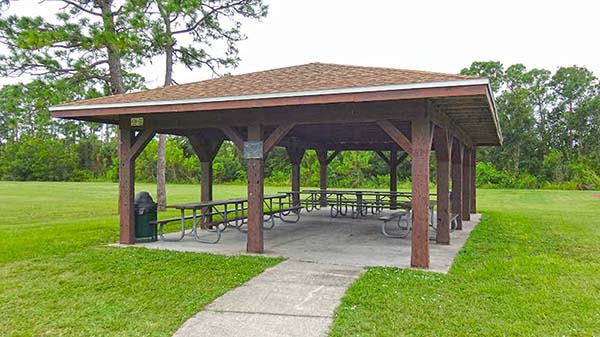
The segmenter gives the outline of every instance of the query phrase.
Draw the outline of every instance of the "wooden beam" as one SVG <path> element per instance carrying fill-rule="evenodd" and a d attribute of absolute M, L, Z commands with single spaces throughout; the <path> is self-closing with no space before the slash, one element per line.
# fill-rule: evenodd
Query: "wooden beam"
<path fill-rule="evenodd" d="M 213 161 L 202 161 L 201 164 L 201 202 L 208 202 L 213 200 Z"/>
<path fill-rule="evenodd" d="M 238 131 L 233 128 L 229 126 L 223 126 L 225 127 L 221 127 L 221 129 L 228 139 L 233 142 L 236 147 L 241 151 L 243 151 L 243 145 L 244 141 L 242 136 Z"/>
<path fill-rule="evenodd" d="M 286 147 L 287 152 L 290 160 L 291 166 L 291 190 L 295 192 L 300 192 L 300 165 L 305 152 L 304 148 L 296 147 Z M 292 203 L 295 207 L 300 204 L 300 196 L 297 194 L 292 194 Z"/>
<path fill-rule="evenodd" d="M 390 163 L 390 158 L 392 157 L 388 158 L 381 150 L 375 150 L 375 152 L 389 167 Z"/>
<path fill-rule="evenodd" d="M 404 152 L 398 157 L 398 159 L 397 163 L 399 164 L 405 160 L 408 156 L 408 153 Z"/>
<path fill-rule="evenodd" d="M 431 116 L 432 120 L 436 125 L 448 130 L 452 134 L 457 138 L 464 144 L 471 147 L 474 143 L 472 139 L 464 129 L 453 121 L 438 105 L 432 104 Z"/>
<path fill-rule="evenodd" d="M 205 131 L 201 133 L 189 134 L 188 137 L 190 144 L 200 161 L 201 179 L 200 184 L 201 188 L 200 199 L 203 202 L 208 202 L 213 200 L 213 161 L 219 150 L 224 140 L 223 135 L 219 133 L 217 134 Z M 212 216 L 202 218 L 202 222 L 212 222 Z M 208 213 L 209 209 L 203 209 L 202 212 Z"/>
<path fill-rule="evenodd" d="M 120 244 L 135 244 L 134 192 L 135 172 L 135 161 L 132 149 L 134 142 L 134 132 L 131 128 L 129 118 L 125 118 L 120 121 L 118 131 L 119 178 L 119 210 L 120 232 Z"/>
<path fill-rule="evenodd" d="M 293 122 L 288 124 L 280 125 L 267 137 L 268 138 L 264 141 L 263 150 L 263 156 L 266 157 L 270 150 L 281 141 L 282 138 L 285 137 L 294 126 Z"/>
<path fill-rule="evenodd" d="M 429 224 L 429 157 L 431 149 L 431 124 L 429 119 L 424 118 L 412 121 L 411 125 L 412 141 L 411 163 L 412 167 L 412 220 L 411 243 L 411 267 L 429 269 L 429 236 L 428 232 Z"/>
<path fill-rule="evenodd" d="M 462 202 L 463 167 L 463 158 L 464 146 L 457 140 L 453 140 L 453 146 L 451 156 L 451 177 L 452 181 L 451 200 L 451 206 L 453 214 L 458 214 L 457 223 L 457 230 L 462 230 L 462 219 L 461 215 L 462 211 Z"/>
<path fill-rule="evenodd" d="M 407 153 L 411 156 L 413 151 L 411 141 L 394 125 L 390 121 L 386 120 L 377 121 L 377 123 L 390 137 L 393 140 Z"/>
<path fill-rule="evenodd" d="M 472 174 L 471 165 L 471 149 L 465 146 L 463 157 L 463 168 L 462 195 L 462 210 L 461 214 L 462 220 L 466 221 L 470 221 L 471 197 L 471 172 Z"/>
<path fill-rule="evenodd" d="M 327 150 L 321 149 L 317 149 L 316 152 L 318 161 L 320 162 L 319 183 L 320 190 L 327 190 L 327 171 L 328 161 Z M 320 197 L 320 205 L 324 207 L 327 206 L 327 198 L 326 193 L 322 193 Z"/>
<path fill-rule="evenodd" d="M 57 110 L 52 112 L 52 117 L 70 118 L 96 116 L 107 116 L 141 114 L 149 114 L 171 112 L 192 112 L 217 110 L 234 109 L 264 108 L 286 106 L 293 106 L 319 104 L 346 103 L 378 102 L 383 101 L 425 99 L 432 97 L 444 97 L 486 95 L 487 85 L 470 85 L 468 86 L 443 87 L 380 91 L 376 92 L 333 94 L 255 99 L 188 103 L 134 106 L 121 106 L 104 108 L 100 106 L 90 109 Z"/>
<path fill-rule="evenodd" d="M 375 102 L 327 104 L 307 107 L 303 106 L 278 107 L 255 109 L 206 111 L 201 114 L 193 114 L 184 112 L 153 114 L 145 116 L 145 125 L 165 131 L 186 128 L 220 128 L 228 126 L 240 126 L 248 125 L 259 120 L 263 126 L 274 126 L 292 123 L 296 125 L 313 124 L 358 122 L 362 123 L 373 122 L 384 119 L 391 119 L 395 121 L 409 121 L 422 115 L 419 110 L 423 105 L 423 100 L 410 100 L 401 102 Z"/>
<path fill-rule="evenodd" d="M 477 213 L 476 200 L 476 148 L 474 148 L 471 152 L 472 155 L 471 160 L 471 205 L 470 212 L 474 214 L 475 213 Z"/>
<path fill-rule="evenodd" d="M 292 163 L 301 163 L 302 160 L 305 153 L 305 149 L 301 147 L 297 146 L 286 146 L 286 151 L 288 155 L 291 164 Z"/>
<path fill-rule="evenodd" d="M 450 244 L 450 191 L 449 187 L 450 179 L 450 161 L 452 138 L 448 131 L 436 126 L 434 140 L 434 144 L 437 166 L 437 175 L 436 179 L 437 191 L 437 223 L 436 242 L 439 244 Z"/>
<path fill-rule="evenodd" d="M 391 150 L 388 162 L 389 172 L 389 186 L 390 192 L 397 192 L 397 177 L 398 155 L 396 150 Z M 397 209 L 397 196 L 392 193 L 390 196 L 390 209 L 394 210 Z M 379 151 L 380 155 L 385 155 L 380 151 Z"/>
<path fill-rule="evenodd" d="M 214 158 L 218 152 L 224 140 L 224 138 L 220 135 L 205 135 L 201 133 L 194 134 L 190 134 L 187 136 L 194 151 L 202 163 L 203 162 L 212 162 Z"/>
<path fill-rule="evenodd" d="M 129 159 L 135 160 L 147 145 L 152 139 L 156 133 L 154 129 L 144 129 L 137 134 L 134 138 L 131 147 L 129 151 Z"/>
<path fill-rule="evenodd" d="M 337 156 L 340 152 L 340 150 L 334 150 L 334 152 L 327 157 L 326 162 L 328 166 Z"/>
<path fill-rule="evenodd" d="M 264 158 L 247 159 L 248 193 L 248 221 L 247 226 L 248 230 L 247 237 L 247 252 L 252 253 L 264 253 L 263 231 L 264 215 L 263 205 L 264 191 Z M 262 129 L 261 124 L 253 124 L 248 127 L 248 141 L 263 141 Z"/>
<path fill-rule="evenodd" d="M 303 147 L 307 149 L 311 149 L 315 150 L 325 148 L 329 150 L 338 151 L 366 151 L 373 150 L 371 151 L 382 150 L 380 151 L 398 150 L 403 151 L 395 142 L 391 141 L 387 143 L 321 143 L 319 144 L 311 142 L 307 142 L 303 143 Z M 287 145 L 285 141 L 281 143 Z"/>

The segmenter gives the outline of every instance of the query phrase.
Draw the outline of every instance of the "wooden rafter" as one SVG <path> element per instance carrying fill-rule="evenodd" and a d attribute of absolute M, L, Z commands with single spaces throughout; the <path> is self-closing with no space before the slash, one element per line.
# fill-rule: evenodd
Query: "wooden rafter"
<path fill-rule="evenodd" d="M 206 137 L 200 134 L 190 134 L 188 138 L 192 147 L 199 158 L 201 162 L 212 162 L 224 140 L 223 137 L 213 137 L 215 136 Z"/>
<path fill-rule="evenodd" d="M 231 127 L 227 126 L 225 127 L 220 128 L 230 141 L 231 140 L 240 151 L 243 151 L 243 145 L 244 141 L 242 136 L 238 131 Z"/>
<path fill-rule="evenodd" d="M 412 154 L 412 144 L 410 140 L 394 125 L 390 121 L 386 120 L 382 120 L 377 122 L 378 125 L 401 147 L 404 151 L 410 155 Z"/>
<path fill-rule="evenodd" d="M 301 161 L 305 153 L 305 149 L 297 146 L 286 146 L 286 151 L 289 157 L 290 161 L 290 163 L 295 164 L 299 164 Z"/>
<path fill-rule="evenodd" d="M 376 150 L 375 153 L 385 162 L 389 165 L 390 163 L 390 159 L 392 158 L 388 158 L 381 150 Z"/>
<path fill-rule="evenodd" d="M 336 156 L 342 151 L 336 150 L 334 152 L 327 157 L 326 162 L 328 164 L 330 164 L 336 157 Z"/>
<path fill-rule="evenodd" d="M 146 146 L 152 139 L 156 133 L 154 129 L 144 129 L 135 136 L 133 138 L 132 144 L 128 154 L 130 160 L 135 160 L 143 150 Z"/>
<path fill-rule="evenodd" d="M 408 156 L 408 153 L 404 152 L 400 155 L 399 154 L 398 160 L 398 164 L 405 160 Z"/>
<path fill-rule="evenodd" d="M 264 142 L 263 149 L 263 155 L 266 156 L 272 148 L 280 142 L 283 137 L 285 137 L 294 126 L 292 122 L 287 124 L 279 125 L 267 138 Z"/>
<path fill-rule="evenodd" d="M 433 103 L 431 106 L 431 118 L 434 124 L 446 129 L 456 137 L 467 146 L 472 146 L 473 142 L 472 138 L 468 134 L 462 127 L 455 123 L 455 121 L 448 116 L 438 104 Z"/>

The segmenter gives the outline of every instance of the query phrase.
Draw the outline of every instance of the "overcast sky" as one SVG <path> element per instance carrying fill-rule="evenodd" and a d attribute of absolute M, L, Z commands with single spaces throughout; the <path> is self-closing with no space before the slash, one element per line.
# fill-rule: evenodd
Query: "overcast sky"
<path fill-rule="evenodd" d="M 505 64 L 524 63 L 528 68 L 541 67 L 554 71 L 557 67 L 573 65 L 586 66 L 600 76 L 600 3 L 594 0 L 546 1 L 527 0 L 479 1 L 456 0 L 396 1 L 312 0 L 281 0 L 266 2 L 270 5 L 269 16 L 260 22 L 248 22 L 242 27 L 249 39 L 239 44 L 241 64 L 231 72 L 235 74 L 318 61 L 343 64 L 391 67 L 456 73 L 476 60 L 498 60 Z M 209 73 L 178 68 L 175 77 L 180 83 L 210 78 Z M 150 87 L 160 85 L 162 74 L 155 67 L 144 72 Z"/>

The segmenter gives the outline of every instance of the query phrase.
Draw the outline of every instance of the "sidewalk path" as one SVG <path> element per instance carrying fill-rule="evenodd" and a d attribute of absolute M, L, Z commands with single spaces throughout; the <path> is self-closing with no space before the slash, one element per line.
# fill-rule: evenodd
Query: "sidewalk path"
<path fill-rule="evenodd" d="M 204 336 L 221 337 L 230 336 L 245 337 L 258 336 L 263 337 L 300 336 L 304 337 L 317 336 L 327 336 L 334 312 L 347 288 L 363 271 L 363 267 L 345 266 L 288 260 L 272 267 L 243 285 L 229 292 L 217 299 L 191 318 L 175 333 L 173 337 L 197 337 Z"/>

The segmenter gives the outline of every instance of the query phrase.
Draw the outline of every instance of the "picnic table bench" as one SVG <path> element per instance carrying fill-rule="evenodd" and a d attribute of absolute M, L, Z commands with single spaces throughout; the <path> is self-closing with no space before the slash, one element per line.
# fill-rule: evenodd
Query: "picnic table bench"
<path fill-rule="evenodd" d="M 151 222 L 159 226 L 159 236 L 162 241 L 181 241 L 187 234 L 192 234 L 195 240 L 202 243 L 207 243 L 214 244 L 219 242 L 223 231 L 228 227 L 232 227 L 242 232 L 246 232 L 243 227 L 247 220 L 248 198 L 236 198 L 231 199 L 170 205 L 166 208 L 178 209 L 181 216 L 159 220 Z M 263 224 L 263 228 L 268 230 L 273 228 L 275 224 L 275 217 L 285 222 L 298 222 L 301 207 L 298 205 L 292 205 L 291 200 L 284 200 L 290 196 L 283 194 L 276 194 L 274 195 L 267 195 L 263 197 L 265 209 L 264 214 L 268 217 L 263 221 L 269 225 Z M 164 237 L 164 226 L 168 223 L 177 221 L 181 222 L 180 237 L 172 239 Z M 215 233 L 215 238 L 211 240 L 203 238 L 199 236 L 199 229 L 203 229 Z M 192 220 L 192 230 L 186 233 L 186 220 Z M 186 211 L 190 211 L 193 213 L 186 215 Z M 292 219 L 286 218 L 293 215 Z"/>
<path fill-rule="evenodd" d="M 403 202 L 398 205 L 403 209 L 378 217 L 382 222 L 381 232 L 384 236 L 392 238 L 406 238 L 412 229 L 412 221 L 411 217 L 412 213 L 411 207 L 412 207 L 410 202 Z M 435 232 L 437 229 L 437 223 L 434 208 L 437 202 L 431 199 L 429 203 L 430 213 L 430 221 L 429 225 Z M 392 233 L 388 231 L 387 226 L 389 222 L 394 220 L 397 220 L 397 225 L 400 231 L 396 233 Z M 451 213 L 450 216 L 451 229 L 455 229 L 458 225 L 456 223 L 460 214 Z"/>

